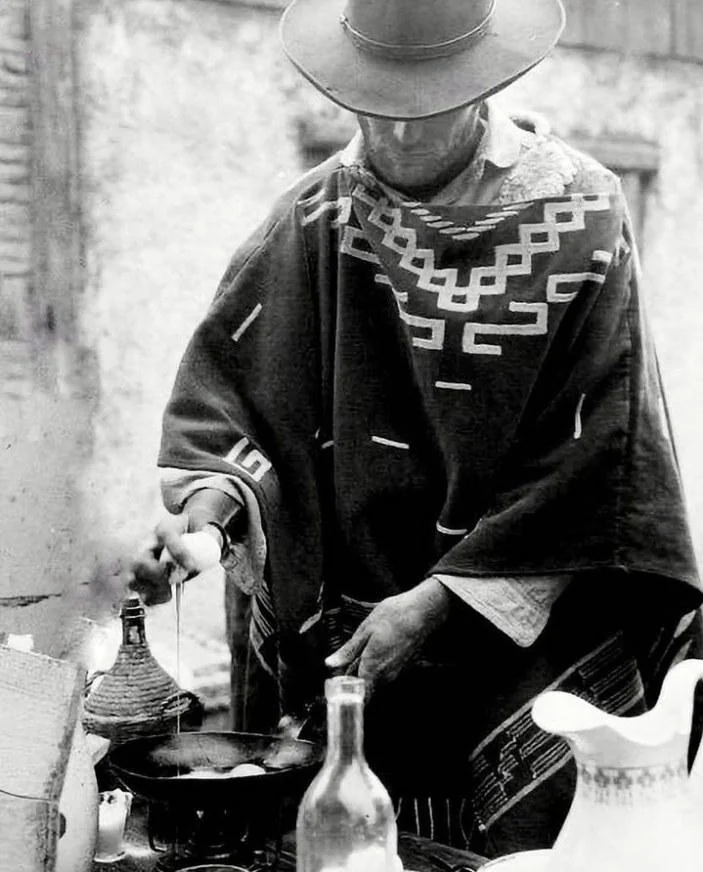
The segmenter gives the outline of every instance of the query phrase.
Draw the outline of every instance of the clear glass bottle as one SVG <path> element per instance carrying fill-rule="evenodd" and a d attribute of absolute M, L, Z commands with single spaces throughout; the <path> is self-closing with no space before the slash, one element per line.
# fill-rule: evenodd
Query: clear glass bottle
<path fill-rule="evenodd" d="M 362 679 L 348 676 L 337 676 L 326 681 L 328 743 L 326 757 L 321 769 L 307 790 L 300 804 L 297 820 L 297 872 L 398 872 L 402 867 L 397 855 L 397 830 L 394 811 L 388 792 L 367 764 L 363 750 L 363 715 L 364 683 Z"/>

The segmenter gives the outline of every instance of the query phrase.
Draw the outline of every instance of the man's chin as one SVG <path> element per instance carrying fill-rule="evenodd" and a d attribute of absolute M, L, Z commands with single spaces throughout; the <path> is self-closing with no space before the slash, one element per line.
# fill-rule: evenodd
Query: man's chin
<path fill-rule="evenodd" d="M 435 192 L 443 186 L 442 176 L 435 173 L 419 172 L 385 172 L 377 170 L 377 174 L 384 183 L 406 195 L 419 199 Z"/>

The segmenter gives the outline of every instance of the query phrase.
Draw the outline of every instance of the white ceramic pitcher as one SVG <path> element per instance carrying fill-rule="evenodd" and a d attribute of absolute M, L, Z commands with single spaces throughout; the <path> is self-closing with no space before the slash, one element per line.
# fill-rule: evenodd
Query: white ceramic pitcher
<path fill-rule="evenodd" d="M 679 872 L 703 872 L 703 752 L 699 753 L 689 776 L 687 764 L 695 685 L 703 678 L 703 659 L 680 661 L 666 676 L 657 705 L 647 713 L 631 717 L 619 717 L 605 713 L 579 697 L 559 691 L 549 691 L 536 698 L 531 714 L 540 728 L 566 738 L 574 751 L 577 768 L 577 783 L 573 803 L 559 835 L 545 862 L 544 872 L 662 872 L 670 869 Z"/>

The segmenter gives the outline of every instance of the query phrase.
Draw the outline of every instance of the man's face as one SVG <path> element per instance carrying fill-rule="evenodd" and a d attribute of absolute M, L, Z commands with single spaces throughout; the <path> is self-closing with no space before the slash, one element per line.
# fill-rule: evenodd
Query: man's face
<path fill-rule="evenodd" d="M 450 180 L 469 160 L 475 148 L 480 104 L 474 104 L 430 118 L 406 121 L 399 121 L 361 115 L 357 116 L 365 144 L 365 152 L 372 166 L 381 179 L 393 187 L 406 192 L 419 191 L 436 187 Z"/>

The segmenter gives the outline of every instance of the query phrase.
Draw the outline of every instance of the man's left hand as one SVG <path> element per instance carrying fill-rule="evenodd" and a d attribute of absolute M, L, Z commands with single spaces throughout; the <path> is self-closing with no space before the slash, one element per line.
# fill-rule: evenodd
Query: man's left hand
<path fill-rule="evenodd" d="M 448 616 L 452 594 L 436 578 L 429 578 L 410 590 L 382 600 L 364 620 L 350 639 L 324 662 L 330 670 L 357 675 L 366 681 L 368 697 L 379 682 L 393 681 L 409 661 L 413 659 L 428 637 Z"/>

